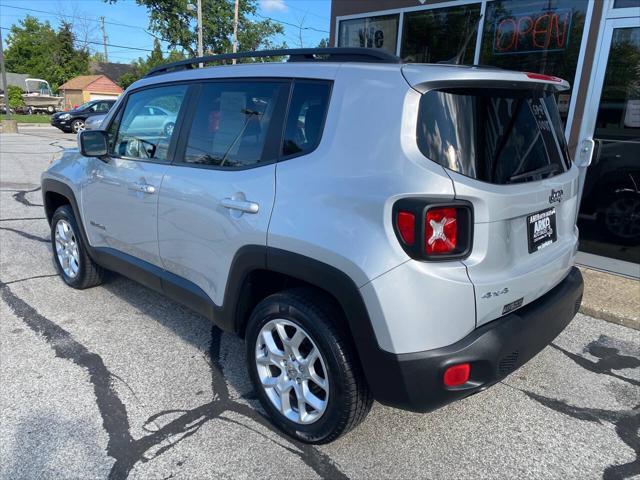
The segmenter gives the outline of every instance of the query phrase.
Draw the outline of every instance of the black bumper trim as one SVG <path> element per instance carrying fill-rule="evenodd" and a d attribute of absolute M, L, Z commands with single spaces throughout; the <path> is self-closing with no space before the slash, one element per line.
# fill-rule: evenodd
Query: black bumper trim
<path fill-rule="evenodd" d="M 376 399 L 383 404 L 417 412 L 427 412 L 482 390 L 502 379 L 531 359 L 561 333 L 577 313 L 583 293 L 583 282 L 581 272 L 575 266 L 563 281 L 542 297 L 512 313 L 504 316 L 480 327 L 459 341 L 447 347 L 421 352 L 399 355 L 381 351 L 376 355 L 378 362 L 376 380 L 370 386 Z M 471 376 L 469 382 L 461 387 L 447 388 L 443 385 L 444 370 L 451 365 L 466 362 L 471 363 Z"/>

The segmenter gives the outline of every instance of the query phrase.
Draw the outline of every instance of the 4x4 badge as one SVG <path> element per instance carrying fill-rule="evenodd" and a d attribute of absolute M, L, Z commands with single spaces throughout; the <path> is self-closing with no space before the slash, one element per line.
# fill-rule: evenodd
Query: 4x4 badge
<path fill-rule="evenodd" d="M 550 204 L 557 203 L 555 202 L 560 203 L 562 199 L 563 193 L 563 189 L 557 190 L 552 189 L 549 198 L 549 202 Z"/>

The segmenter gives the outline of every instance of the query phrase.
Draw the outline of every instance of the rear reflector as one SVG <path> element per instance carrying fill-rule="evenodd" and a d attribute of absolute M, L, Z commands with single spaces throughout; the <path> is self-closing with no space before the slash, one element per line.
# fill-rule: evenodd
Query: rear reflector
<path fill-rule="evenodd" d="M 412 213 L 404 211 L 400 211 L 397 215 L 397 224 L 398 230 L 402 239 L 406 245 L 411 246 L 415 243 L 415 215 Z"/>
<path fill-rule="evenodd" d="M 452 387 L 459 386 L 465 384 L 469 380 L 470 376 L 470 363 L 462 363 L 450 367 L 445 371 L 444 376 L 444 385 L 448 387 Z"/>
<path fill-rule="evenodd" d="M 456 208 L 450 207 L 437 207 L 428 210 L 426 214 L 425 223 L 425 247 L 427 255 L 448 254 L 455 251 L 457 243 L 457 232 L 458 228 L 457 221 L 457 213 Z"/>
<path fill-rule="evenodd" d="M 549 81 L 559 83 L 563 81 L 559 78 L 554 76 L 536 73 L 531 72 L 527 72 L 526 75 L 528 78 L 546 81 Z"/>

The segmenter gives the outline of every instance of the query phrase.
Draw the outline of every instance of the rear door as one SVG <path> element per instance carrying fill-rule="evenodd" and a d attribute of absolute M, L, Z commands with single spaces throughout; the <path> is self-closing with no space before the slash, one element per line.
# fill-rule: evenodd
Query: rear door
<path fill-rule="evenodd" d="M 477 325 L 482 324 L 512 311 L 538 298 L 559 283 L 572 267 L 577 243 L 576 217 L 578 193 L 577 169 L 571 166 L 561 126 L 553 88 L 545 84 L 520 82 L 511 84 L 483 82 L 472 83 L 462 86 L 438 88 L 423 93 L 419 116 L 418 143 L 424 155 L 444 166 L 453 182 L 456 198 L 472 202 L 474 215 L 473 246 L 470 256 L 463 260 L 475 289 L 476 299 Z"/>
<path fill-rule="evenodd" d="M 193 102 L 192 113 L 179 134 L 181 139 L 176 160 L 165 173 L 159 204 L 158 226 L 160 255 L 165 269 L 189 282 L 188 288 L 198 295 L 205 294 L 218 305 L 222 305 L 227 276 L 234 256 L 241 247 L 251 245 L 266 245 L 267 231 L 275 195 L 275 171 L 290 87 L 290 80 L 241 79 L 212 81 L 201 84 Z"/>

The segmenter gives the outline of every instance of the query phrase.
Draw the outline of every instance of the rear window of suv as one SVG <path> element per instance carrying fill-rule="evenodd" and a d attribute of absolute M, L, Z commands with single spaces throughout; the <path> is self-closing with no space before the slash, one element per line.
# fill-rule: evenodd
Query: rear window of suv
<path fill-rule="evenodd" d="M 420 102 L 417 134 L 418 146 L 425 156 L 446 168 L 475 179 L 496 184 L 507 184 L 541 180 L 567 171 L 570 166 L 567 148 L 554 95 L 550 92 L 541 90 L 465 89 L 430 90 L 423 95 Z"/>

